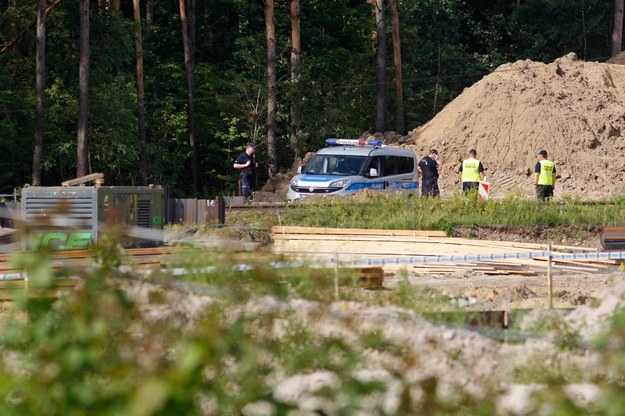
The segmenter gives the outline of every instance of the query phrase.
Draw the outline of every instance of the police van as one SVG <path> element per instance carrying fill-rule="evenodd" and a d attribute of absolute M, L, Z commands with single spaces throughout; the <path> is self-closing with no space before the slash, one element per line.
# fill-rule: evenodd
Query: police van
<path fill-rule="evenodd" d="M 417 160 L 415 152 L 411 150 L 385 146 L 382 141 L 372 140 L 344 139 L 326 139 L 327 147 L 317 152 L 303 169 L 298 167 L 298 174 L 291 179 L 287 195 L 287 201 L 294 201 L 313 196 L 348 195 L 363 189 L 367 189 L 412 195 L 416 196 L 418 187 L 417 176 Z"/>

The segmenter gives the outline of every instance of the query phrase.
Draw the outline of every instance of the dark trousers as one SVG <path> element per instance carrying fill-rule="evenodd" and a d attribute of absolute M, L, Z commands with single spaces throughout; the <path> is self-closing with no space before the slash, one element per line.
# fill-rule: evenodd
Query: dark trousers
<path fill-rule="evenodd" d="M 553 185 L 537 185 L 536 188 L 537 195 L 537 199 L 544 201 L 552 198 L 553 196 Z"/>
<path fill-rule="evenodd" d="M 431 178 L 427 179 L 422 179 L 421 190 L 421 196 L 429 196 L 436 197 L 440 195 L 438 184 L 438 178 Z"/>
<path fill-rule="evenodd" d="M 241 175 L 240 177 L 241 195 L 246 198 L 250 197 L 252 193 L 255 189 L 256 183 L 256 179 L 254 176 L 246 175 Z"/>
<path fill-rule="evenodd" d="M 466 193 L 473 189 L 478 189 L 479 183 L 480 182 L 462 182 L 462 191 Z"/>

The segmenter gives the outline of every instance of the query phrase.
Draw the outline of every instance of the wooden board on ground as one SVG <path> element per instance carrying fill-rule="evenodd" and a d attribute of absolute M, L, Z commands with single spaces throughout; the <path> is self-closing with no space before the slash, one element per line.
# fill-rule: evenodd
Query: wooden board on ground
<path fill-rule="evenodd" d="M 345 262 L 370 260 L 372 265 L 381 260 L 391 260 L 383 265 L 384 270 L 408 270 L 416 274 L 448 274 L 465 270 L 491 275 L 512 275 L 535 276 L 540 272 L 546 272 L 547 264 L 543 257 L 531 258 L 518 258 L 489 260 L 489 255 L 543 252 L 548 250 L 548 245 L 500 241 L 493 241 L 422 235 L 417 235 L 413 230 L 370 230 L 280 226 L 272 228 L 273 252 L 292 259 L 307 259 L 311 261 Z M 577 260 L 573 261 L 555 261 L 551 263 L 554 270 L 572 270 L 589 273 L 608 267 L 612 263 L 602 264 L 594 260 Z M 464 259 L 456 262 L 411 264 L 410 259 L 417 257 L 446 257 L 457 256 Z M 595 248 L 569 246 L 557 246 L 561 251 L 555 251 L 553 245 L 551 254 L 556 255 L 574 251 L 596 252 Z M 485 256 L 484 260 L 475 261 L 474 257 Z"/>
<path fill-rule="evenodd" d="M 415 236 L 438 237 L 447 237 L 447 233 L 444 231 L 430 230 L 396 230 L 374 229 L 333 228 L 308 227 L 290 226 L 273 226 L 271 229 L 271 233 L 276 234 L 305 234 L 328 235 L 364 235 L 397 236 Z"/>

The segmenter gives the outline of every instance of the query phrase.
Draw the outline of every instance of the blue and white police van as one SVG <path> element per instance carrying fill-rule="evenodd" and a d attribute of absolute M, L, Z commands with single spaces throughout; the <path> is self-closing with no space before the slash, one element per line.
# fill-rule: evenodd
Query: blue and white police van
<path fill-rule="evenodd" d="M 383 145 L 382 141 L 372 140 L 344 139 L 326 139 L 326 147 L 317 152 L 305 166 L 298 168 L 298 174 L 291 179 L 287 195 L 287 201 L 294 201 L 313 196 L 350 195 L 360 190 L 366 189 L 411 195 L 417 195 L 418 184 L 417 179 L 417 158 L 414 151 Z"/>

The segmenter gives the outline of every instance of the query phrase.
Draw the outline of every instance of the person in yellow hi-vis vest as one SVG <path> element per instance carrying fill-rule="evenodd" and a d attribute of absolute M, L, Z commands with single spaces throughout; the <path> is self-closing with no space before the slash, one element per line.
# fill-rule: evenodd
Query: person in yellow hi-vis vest
<path fill-rule="evenodd" d="M 462 162 L 458 170 L 461 175 L 462 189 L 465 193 L 472 189 L 477 189 L 480 181 L 484 180 L 484 168 L 481 162 L 476 159 L 477 154 L 475 149 L 471 149 L 469 152 L 469 157 Z"/>
<path fill-rule="evenodd" d="M 535 167 L 535 180 L 537 199 L 544 201 L 553 197 L 556 177 L 556 170 L 555 163 L 547 158 L 548 154 L 546 150 L 541 150 L 538 154 L 539 160 Z"/>

